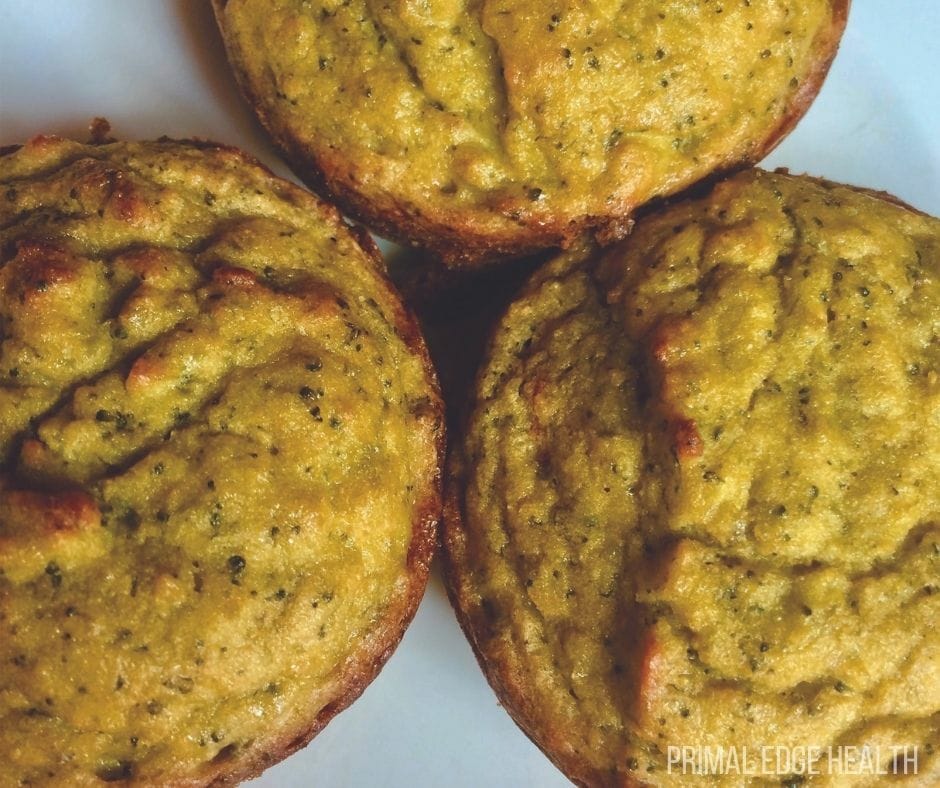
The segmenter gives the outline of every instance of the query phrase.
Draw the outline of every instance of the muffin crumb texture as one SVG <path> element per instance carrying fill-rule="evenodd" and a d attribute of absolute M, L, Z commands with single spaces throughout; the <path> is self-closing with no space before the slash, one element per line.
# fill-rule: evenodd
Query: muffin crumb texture
<path fill-rule="evenodd" d="M 667 746 L 918 746 L 920 786 L 940 778 L 940 593 L 940 223 L 875 195 L 811 179 L 753 171 L 719 184 L 707 198 L 678 204 L 640 222 L 629 240 L 597 257 L 574 251 L 548 264 L 509 310 L 492 343 L 459 465 L 466 489 L 453 500 L 446 540 L 455 600 L 478 654 L 516 719 L 571 777 L 592 784 L 684 785 L 691 778 L 666 767 Z M 831 776 L 820 784 L 848 785 Z"/>
<path fill-rule="evenodd" d="M 3 785 L 98 785 L 103 781 L 195 784 L 247 775 L 296 748 L 363 688 L 397 640 L 423 589 L 434 517 L 439 404 L 428 369 L 398 302 L 373 258 L 361 248 L 333 211 L 231 148 L 169 141 L 88 145 L 39 136 L 0 160 L 2 251 L 0 282 L 0 780 Z"/>
<path fill-rule="evenodd" d="M 760 158 L 808 107 L 834 54 L 847 14 L 847 0 L 716 2 L 707 0 L 613 3 L 520 0 L 371 2 L 367 0 L 215 0 L 216 12 L 236 74 L 259 116 L 305 176 L 329 189 L 351 211 L 392 237 L 427 245 L 453 262 L 550 247 L 592 228 L 609 239 L 626 233 L 630 211 L 654 197 L 672 194 L 712 172 Z"/>

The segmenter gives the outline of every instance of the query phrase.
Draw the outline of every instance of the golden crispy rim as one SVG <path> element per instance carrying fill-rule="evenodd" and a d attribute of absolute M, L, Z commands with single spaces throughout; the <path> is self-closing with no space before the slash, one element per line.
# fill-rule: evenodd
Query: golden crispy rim
<path fill-rule="evenodd" d="M 539 714 L 536 702 L 530 691 L 530 683 L 522 667 L 511 659 L 513 655 L 505 651 L 500 652 L 501 661 L 486 651 L 486 646 L 493 634 L 481 617 L 474 618 L 470 613 L 472 592 L 469 575 L 464 572 L 466 537 L 462 490 L 465 467 L 456 446 L 449 451 L 441 537 L 441 560 L 447 594 L 459 623 L 486 678 L 502 706 L 521 730 L 566 777 L 579 786 L 589 786 L 601 783 L 601 775 L 588 768 L 566 744 L 566 732 L 561 726 L 547 726 L 544 716 Z"/>
<path fill-rule="evenodd" d="M 207 777 L 174 783 L 179 786 L 232 785 L 259 775 L 266 769 L 304 747 L 338 714 L 354 702 L 375 678 L 399 644 L 413 618 L 424 595 L 437 542 L 442 506 L 442 474 L 445 450 L 444 408 L 433 366 L 421 332 L 411 311 L 397 298 L 399 308 L 393 323 L 409 349 L 421 359 L 429 382 L 432 408 L 440 427 L 433 440 L 436 473 L 434 478 L 428 480 L 412 526 L 412 537 L 408 553 L 408 587 L 392 603 L 383 621 L 348 659 L 333 700 L 320 710 L 314 719 L 292 731 L 280 732 L 266 740 L 258 741 L 239 759 Z M 364 249 L 381 263 L 381 255 L 368 233 L 354 232 Z M 391 291 L 392 285 L 383 274 L 384 285 Z"/>
<path fill-rule="evenodd" d="M 511 652 L 502 649 L 498 655 L 487 652 L 487 644 L 493 635 L 483 618 L 471 616 L 472 589 L 469 575 L 464 572 L 466 537 L 462 490 L 465 467 L 456 447 L 449 451 L 441 537 L 441 560 L 448 597 L 461 627 L 484 674 L 500 703 L 518 727 L 566 777 L 579 786 L 609 784 L 609 775 L 590 769 L 568 744 L 566 730 L 560 725 L 548 725 L 544 714 L 540 714 L 528 676 Z M 628 787 L 644 785 L 638 781 L 624 784 Z"/>
<path fill-rule="evenodd" d="M 493 322 L 487 335 L 481 363 L 473 375 L 473 388 L 461 412 L 454 414 L 454 420 L 459 426 L 452 429 L 452 439 L 448 447 L 445 469 L 443 513 L 440 532 L 440 556 L 445 589 L 459 624 L 487 681 L 504 709 L 519 728 L 566 777 L 578 786 L 602 785 L 609 783 L 609 775 L 590 768 L 567 743 L 567 731 L 560 725 L 548 725 L 544 714 L 540 714 L 526 671 L 511 650 L 500 649 L 498 653 L 487 647 L 494 641 L 494 631 L 484 616 L 472 614 L 478 608 L 473 602 L 472 570 L 466 572 L 466 520 L 464 512 L 464 487 L 467 469 L 462 452 L 462 443 L 471 416 L 477 405 L 477 393 L 490 350 L 498 329 L 515 299 L 512 299 Z M 533 277 L 537 276 L 540 266 L 517 293 L 516 298 L 524 297 Z M 621 784 L 626 788 L 644 785 L 641 781 Z"/>
<path fill-rule="evenodd" d="M 257 742 L 230 771 L 222 771 L 205 781 L 183 782 L 179 785 L 231 785 L 256 776 L 267 768 L 306 746 L 333 718 L 357 699 L 374 679 L 398 646 L 424 595 L 437 542 L 442 506 L 442 475 L 446 438 L 444 422 L 444 407 L 434 369 L 423 337 L 413 314 L 396 295 L 398 310 L 393 324 L 410 350 L 421 359 L 430 385 L 431 405 L 440 427 L 433 440 L 436 473 L 434 478 L 428 479 L 412 527 L 412 537 L 408 553 L 408 586 L 390 607 L 383 622 L 348 660 L 333 701 L 323 707 L 313 720 L 294 731 L 283 732 L 265 741 Z M 381 262 L 380 252 L 367 232 L 353 232 L 369 255 Z M 383 282 L 390 291 L 394 288 L 383 274 Z"/>
<path fill-rule="evenodd" d="M 286 185 L 299 202 L 309 205 L 311 214 L 350 232 L 367 257 L 374 263 L 378 281 L 391 296 L 397 307 L 391 323 L 406 346 L 421 362 L 428 385 L 431 412 L 439 426 L 432 438 L 430 448 L 435 457 L 433 477 L 427 478 L 418 499 L 407 558 L 408 580 L 406 588 L 393 599 L 383 620 L 348 658 L 345 667 L 336 684 L 332 700 L 314 716 L 291 730 L 273 732 L 269 737 L 258 740 L 232 760 L 223 760 L 198 776 L 172 777 L 166 785 L 184 787 L 233 785 L 261 774 L 264 770 L 306 746 L 335 716 L 357 699 L 376 676 L 399 644 L 424 595 L 435 550 L 442 507 L 442 478 L 446 433 L 443 403 L 437 378 L 426 344 L 414 315 L 404 303 L 385 273 L 384 260 L 372 237 L 360 228 L 347 226 L 336 208 L 297 186 L 280 178 L 253 156 L 238 148 L 198 138 L 184 139 L 161 138 L 160 141 L 225 152 L 237 157 L 245 166 L 259 169 L 267 176 Z M 15 152 L 21 145 L 11 145 L 0 149 L 0 156 Z M 93 144 L 107 142 L 97 138 Z"/>
<path fill-rule="evenodd" d="M 294 171 L 306 184 L 378 234 L 406 245 L 423 247 L 448 267 L 473 267 L 503 259 L 523 256 L 554 247 L 567 248 L 579 238 L 587 235 L 603 245 L 622 239 L 631 231 L 633 214 L 569 217 L 563 216 L 537 225 L 519 223 L 510 231 L 492 231 L 468 214 L 407 205 L 391 198 L 377 199 L 364 195 L 360 183 L 360 169 L 355 161 L 322 153 L 271 117 L 266 109 L 259 86 L 250 80 L 232 36 L 228 34 L 225 17 L 228 0 L 211 0 L 230 64 L 241 92 Z M 749 150 L 730 154 L 703 180 L 712 181 L 755 164 L 771 152 L 793 129 L 807 111 L 819 92 L 835 57 L 847 22 L 851 0 L 832 0 L 832 17 L 830 26 L 820 34 L 819 48 L 811 69 L 792 98 L 786 112 L 764 141 Z"/>
<path fill-rule="evenodd" d="M 512 650 L 492 648 L 495 633 L 485 617 L 476 614 L 472 570 L 467 569 L 466 550 L 467 520 L 464 509 L 464 494 L 467 466 L 462 449 L 470 418 L 478 403 L 477 394 L 496 334 L 512 304 L 510 303 L 490 328 L 481 363 L 474 376 L 474 385 L 464 411 L 458 415 L 458 427 L 454 428 L 446 462 L 443 514 L 440 536 L 443 574 L 448 597 L 459 623 L 488 682 L 503 707 L 521 730 L 566 777 L 579 786 L 611 785 L 611 775 L 591 768 L 574 751 L 567 739 L 566 730 L 541 713 L 528 675 Z M 826 186 L 840 186 L 890 203 L 920 216 L 927 214 L 885 191 L 843 184 L 820 177 L 801 175 L 806 180 Z M 639 788 L 648 784 L 634 776 L 620 774 L 616 784 L 625 788 Z M 528 282 L 515 297 L 524 297 L 530 287 Z M 775 173 L 790 174 L 787 168 L 776 168 Z M 680 201 L 678 197 L 663 202 L 667 205 Z M 712 190 L 713 184 L 706 190 L 699 187 L 705 195 Z M 529 280 L 538 275 L 538 269 Z"/>

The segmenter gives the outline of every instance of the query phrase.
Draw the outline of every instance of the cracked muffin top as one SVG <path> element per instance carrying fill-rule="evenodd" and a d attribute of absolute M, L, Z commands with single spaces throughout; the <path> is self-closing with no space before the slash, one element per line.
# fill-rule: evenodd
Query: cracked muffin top
<path fill-rule="evenodd" d="M 445 543 L 451 591 L 458 613 L 491 683 L 520 725 L 572 779 L 588 784 L 684 785 L 689 778 L 666 764 L 669 745 L 714 747 L 908 745 L 920 748 L 920 785 L 940 777 L 940 416 L 940 223 L 878 195 L 807 178 L 751 170 L 720 184 L 706 197 L 674 205 L 639 222 L 630 239 L 600 255 L 569 252 L 542 269 L 508 310 L 490 345 L 447 502 Z"/>
<path fill-rule="evenodd" d="M 332 209 L 230 147 L 173 141 L 88 145 L 39 136 L 0 161 L 0 784 L 98 785 L 103 781 L 194 785 L 246 777 L 302 745 L 369 683 L 400 637 L 425 587 L 439 504 L 440 403 L 421 338 L 386 279 L 373 247 L 361 244 Z"/>
<path fill-rule="evenodd" d="M 846 18 L 849 0 L 643 0 L 627 3 L 525 0 L 393 0 L 213 0 L 231 61 L 247 98 L 301 175 L 333 195 L 340 205 L 384 235 L 431 249 L 450 263 L 467 263 L 561 245 L 588 231 L 605 242 L 625 234 L 632 210 L 652 198 L 672 194 L 713 172 L 760 159 L 789 130 L 812 101 L 834 55 Z"/>

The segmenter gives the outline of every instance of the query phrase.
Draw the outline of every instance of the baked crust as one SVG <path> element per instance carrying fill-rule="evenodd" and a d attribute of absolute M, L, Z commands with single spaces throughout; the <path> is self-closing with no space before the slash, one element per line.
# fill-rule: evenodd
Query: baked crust
<path fill-rule="evenodd" d="M 336 210 L 279 178 L 238 149 L 194 140 L 84 146 L 50 136 L 5 151 L 4 286 L 6 296 L 4 321 L 21 321 L 33 332 L 29 345 L 19 345 L 18 332 L 4 331 L 3 362 L 19 359 L 0 405 L 3 464 L 0 468 L 0 612 L 4 624 L 2 686 L 17 689 L 0 708 L 6 733 L 0 737 L 0 778 L 64 779 L 74 784 L 113 782 L 186 786 L 231 784 L 252 777 L 306 744 L 336 715 L 360 695 L 397 646 L 425 591 L 440 513 L 444 437 L 443 404 L 419 326 L 385 276 L 383 261 L 368 233 L 346 227 Z M 255 689 L 250 678 L 266 668 L 253 663 L 256 640 L 271 647 L 265 658 L 273 667 L 284 662 L 277 649 L 298 648 L 305 636 L 284 619 L 275 627 L 263 625 L 242 648 L 244 680 L 231 675 L 225 692 L 242 693 L 270 722 L 253 731 L 221 728 L 242 718 L 237 695 L 208 696 L 221 710 L 209 716 L 222 730 L 199 758 L 183 744 L 208 733 L 184 727 L 160 734 L 159 751 L 132 722 L 135 707 L 94 695 L 99 676 L 113 661 L 86 646 L 67 657 L 92 660 L 80 704 L 68 711 L 74 675 L 62 668 L 44 710 L 29 711 L 36 668 L 54 656 L 55 642 L 17 622 L 35 594 L 37 617 L 54 618 L 99 565 L 109 567 L 102 588 L 122 573 L 121 540 L 158 540 L 180 515 L 173 487 L 137 501 L 138 508 L 120 512 L 113 492 L 153 456 L 162 477 L 171 473 L 171 462 L 190 463 L 185 434 L 192 431 L 202 459 L 187 475 L 211 474 L 209 490 L 222 490 L 240 471 L 224 458 L 216 466 L 210 443 L 230 428 L 215 420 L 211 438 L 195 434 L 219 406 L 248 397 L 266 374 L 275 398 L 286 357 L 318 348 L 319 355 L 305 367 L 328 391 L 305 385 L 298 396 L 314 416 L 309 434 L 268 446 L 269 472 L 281 480 L 277 520 L 251 524 L 240 538 L 221 517 L 211 522 L 220 539 L 244 539 L 255 530 L 269 534 L 272 545 L 306 495 L 289 487 L 290 469 L 279 457 L 302 457 L 328 474 L 333 467 L 303 445 L 323 437 L 320 426 L 335 407 L 337 430 L 356 430 L 352 391 L 331 399 L 348 376 L 365 392 L 387 376 L 387 451 L 405 451 L 402 489 L 380 466 L 370 484 L 389 524 L 374 523 L 382 548 L 368 584 L 348 595 L 341 575 L 329 577 L 329 545 L 314 541 L 331 590 L 313 601 L 312 609 L 341 604 L 357 633 L 351 650 L 331 645 L 333 618 L 321 617 L 319 640 L 308 641 L 311 679 L 301 671 Z M 127 392 L 149 396 L 165 387 L 169 355 L 150 351 L 171 336 L 199 335 L 202 315 L 231 301 L 229 315 L 207 337 L 249 319 L 252 352 L 276 334 L 279 343 L 253 362 L 258 382 L 239 380 L 238 365 L 226 369 L 223 388 L 216 387 L 155 445 L 147 440 L 121 458 L 111 457 L 103 477 L 96 457 L 73 452 L 63 465 L 53 422 L 66 418 L 78 424 L 85 396 L 99 396 L 112 364 L 93 323 L 79 325 L 83 306 L 99 315 L 100 286 L 114 286 L 107 314 L 112 338 L 131 344 L 117 354 Z M 143 566 L 140 583 L 156 596 L 143 604 L 145 620 L 174 620 L 174 641 L 188 638 L 185 613 L 173 619 L 178 604 L 200 604 L 200 595 L 218 594 L 222 610 L 249 610 L 264 584 L 279 585 L 271 600 L 287 604 L 309 592 L 321 572 L 303 551 L 291 554 L 288 572 L 247 545 L 221 565 L 232 582 L 219 584 L 208 551 L 198 556 L 184 528 L 163 547 L 168 562 L 177 550 L 189 551 L 194 563 L 157 575 L 151 591 Z M 95 610 L 95 587 L 67 611 L 76 627 L 93 620 L 98 642 L 113 625 L 126 624 L 126 638 L 137 637 L 135 603 L 114 602 L 128 620 L 111 622 L 108 610 Z M 153 641 L 144 673 L 134 674 L 134 659 L 122 655 L 118 691 L 145 685 L 173 665 L 160 665 L 161 651 L 177 644 Z M 127 440 L 160 412 L 118 411 L 100 407 L 91 419 Z M 201 688 L 216 681 L 208 654 L 172 690 L 207 702 Z M 161 303 L 160 311 L 183 310 L 182 321 L 146 333 L 154 289 L 180 296 Z M 339 501 L 328 509 L 367 545 L 370 532 L 355 524 L 356 510 Z M 85 750 L 90 737 L 69 738 L 89 716 L 98 717 L 99 743 Z M 152 701 L 151 715 L 175 715 L 182 695 Z M 355 356 L 380 352 L 373 363 L 395 365 L 391 372 L 371 374 Z M 33 355 L 48 336 L 60 337 L 62 357 Z M 294 316 L 285 332 L 264 322 L 279 309 Z M 181 603 L 179 576 L 193 573 L 196 594 Z M 356 476 L 351 468 L 335 494 L 354 495 Z M 304 544 L 303 520 L 280 550 Z M 255 500 L 248 484 L 220 503 Z M 338 325 L 358 344 L 329 340 Z M 331 359 L 348 354 L 335 378 L 329 376 Z M 340 452 L 355 451 L 355 437 L 335 443 Z M 207 621 L 203 647 L 214 642 L 215 624 Z M 74 325 L 88 330 L 72 348 Z M 317 649 L 338 662 L 319 666 Z M 189 289 L 204 304 L 194 314 Z M 194 702 L 190 725 L 198 723 L 201 708 Z M 278 419 L 291 419 L 286 399 Z M 265 707 L 264 695 L 285 699 Z M 62 729 L 40 729 L 57 718 Z M 358 621 L 359 608 L 375 620 Z M 352 505 L 371 512 L 367 499 Z M 24 418 L 35 425 L 24 437 Z M 297 236 L 296 248 L 280 239 Z M 185 214 L 178 209 L 195 196 Z M 123 496 L 137 489 L 128 481 Z"/>
<path fill-rule="evenodd" d="M 666 771 L 666 744 L 757 749 L 756 744 L 819 746 L 908 743 L 925 755 L 910 784 L 930 784 L 939 775 L 940 685 L 932 665 L 938 652 L 930 562 L 936 563 L 940 444 L 924 436 L 938 417 L 937 354 L 929 329 L 937 308 L 940 223 L 887 194 L 818 179 L 754 172 L 735 176 L 695 201 L 675 204 L 642 219 L 631 239 L 606 251 L 578 250 L 551 261 L 535 275 L 496 327 L 475 384 L 473 412 L 448 457 L 442 556 L 450 602 L 489 682 L 516 724 L 578 785 L 683 785 L 689 774 Z M 878 459 L 862 448 L 849 478 L 892 476 L 895 460 L 913 487 L 881 489 L 825 477 L 836 457 L 813 452 L 810 427 L 820 435 L 815 452 L 833 451 L 848 434 L 880 448 Z M 774 334 L 787 347 L 734 347 L 735 336 L 751 342 L 750 324 L 778 314 Z M 898 356 L 921 384 L 881 384 L 895 336 Z M 767 505 L 750 499 L 747 532 L 736 533 L 737 499 L 777 483 Z M 847 355 L 818 368 L 799 356 L 819 338 Z M 829 398 L 827 377 L 856 369 L 855 356 L 871 346 L 873 368 L 840 379 L 840 398 Z M 860 493 L 868 508 L 831 521 L 826 496 L 841 496 L 846 507 Z M 897 595 L 871 606 L 867 578 L 881 575 Z M 775 409 L 794 381 L 793 425 Z M 712 327 L 704 318 L 723 307 L 736 326 Z M 904 607 L 903 623 L 878 633 L 876 622 Z M 807 488 L 812 507 L 798 509 L 803 473 L 817 476 Z M 736 420 L 731 397 L 744 401 L 751 427 Z M 795 632 L 822 614 L 817 633 L 805 641 Z M 775 584 L 790 591 L 770 603 L 759 595 Z M 853 672 L 854 648 L 865 654 L 864 680 Z M 778 288 L 786 310 L 762 311 Z M 577 600 L 601 592 L 600 611 Z M 749 276 L 774 283 L 749 293 Z M 877 408 L 883 423 L 853 418 Z M 824 300 L 809 297 L 818 282 L 826 290 Z M 765 423 L 780 435 L 761 436 L 757 425 Z M 612 490 L 623 497 L 623 506 L 605 500 Z M 774 604 L 766 621 L 755 606 Z M 714 497 L 723 486 L 725 515 Z M 560 593 L 545 593 L 556 575 Z M 854 624 L 844 612 L 864 610 Z M 876 509 L 878 527 L 865 525 Z M 839 399 L 854 410 L 839 414 Z"/>
<path fill-rule="evenodd" d="M 357 102 L 352 85 L 325 80 L 349 58 L 350 65 L 368 52 L 369 64 L 376 60 L 376 81 L 382 81 L 391 73 L 381 59 L 382 49 L 394 35 L 383 26 L 418 24 L 409 34 L 420 50 L 423 33 L 433 34 L 440 22 L 433 14 L 448 15 L 452 8 L 428 11 L 427 29 L 414 21 L 422 14 L 404 3 L 399 10 L 384 9 L 395 22 L 390 22 L 381 15 L 373 22 L 378 33 L 379 56 L 373 52 L 373 42 L 361 42 L 362 52 L 356 49 L 359 44 L 346 21 L 342 38 L 333 41 L 329 27 L 336 13 L 345 11 L 325 4 L 317 16 L 317 8 L 300 11 L 277 7 L 254 8 L 242 0 L 214 0 L 213 5 L 228 53 L 242 91 L 265 127 L 278 144 L 297 173 L 314 188 L 326 194 L 350 215 L 363 222 L 380 234 L 406 244 L 425 247 L 449 265 L 462 266 L 527 254 L 553 247 L 566 248 L 581 236 L 591 236 L 603 244 L 624 237 L 629 231 L 634 210 L 651 199 L 674 194 L 710 175 L 725 174 L 758 161 L 777 145 L 803 115 L 818 92 L 834 56 L 847 19 L 849 0 L 834 0 L 813 7 L 814 17 L 812 30 L 784 30 L 796 17 L 789 17 L 790 8 L 780 18 L 779 40 L 768 34 L 754 65 L 743 66 L 748 57 L 742 54 L 753 43 L 750 39 L 769 16 L 757 16 L 745 26 L 745 16 L 759 9 L 725 9 L 724 16 L 713 13 L 694 18 L 705 26 L 700 37 L 714 47 L 727 46 L 729 51 L 707 66 L 681 60 L 671 66 L 671 72 L 655 73 L 655 83 L 647 86 L 648 93 L 641 97 L 621 98 L 615 86 L 604 101 L 624 101 L 625 110 L 608 109 L 613 119 L 603 146 L 610 153 L 602 176 L 588 177 L 581 184 L 574 175 L 557 187 L 547 185 L 551 175 L 523 165 L 497 189 L 467 186 L 447 168 L 455 166 L 453 160 L 446 158 L 426 170 L 418 164 L 418 152 L 388 153 L 376 152 L 352 130 L 344 128 L 344 119 L 354 113 L 362 136 L 382 136 L 381 128 L 390 127 L 389 137 L 394 137 L 398 113 L 394 106 L 375 110 L 373 123 L 362 108 L 376 99 L 370 87 L 363 88 L 365 97 Z M 755 128 L 746 132 L 718 126 L 702 135 L 709 143 L 688 142 L 697 138 L 689 131 L 673 131 L 679 148 L 689 144 L 706 147 L 677 158 L 666 152 L 654 153 L 646 147 L 634 155 L 631 151 L 622 161 L 613 159 L 619 153 L 622 139 L 634 133 L 624 129 L 643 128 L 641 103 L 650 101 L 649 117 L 656 117 L 659 98 L 653 91 L 666 89 L 659 85 L 660 79 L 668 89 L 670 78 L 687 71 L 697 73 L 696 79 L 713 78 L 717 81 L 703 90 L 721 93 L 729 104 L 716 111 L 721 118 L 766 112 L 763 104 L 759 109 L 749 108 L 744 98 L 748 93 L 748 78 L 767 83 L 777 80 L 780 84 L 774 97 L 755 94 L 754 103 L 766 101 L 778 107 L 772 121 L 755 123 Z M 530 123 L 522 107 L 537 106 L 536 92 L 542 89 L 540 79 L 546 78 L 545 97 L 557 97 L 558 83 L 567 80 L 583 66 L 588 76 L 603 72 L 603 66 L 591 53 L 596 47 L 586 46 L 585 64 L 578 62 L 580 41 L 575 32 L 563 42 L 554 37 L 565 30 L 564 14 L 556 14 L 547 25 L 546 40 L 515 39 L 530 19 L 549 14 L 543 7 L 528 9 L 521 7 L 508 15 L 519 28 L 504 39 L 487 39 L 487 45 L 494 48 L 494 58 L 512 58 L 512 69 L 518 69 L 518 84 L 513 82 L 511 99 L 521 106 L 513 108 L 504 124 Z M 812 39 L 811 54 L 790 67 L 797 70 L 757 79 L 753 72 L 775 59 L 770 45 L 789 46 L 793 39 L 805 35 Z M 408 39 L 394 40 L 400 51 L 400 60 L 406 62 L 403 80 L 414 80 L 417 92 L 435 90 L 423 83 L 422 53 L 410 53 Z M 663 55 L 665 42 L 659 48 L 652 22 L 644 19 L 631 34 L 631 42 L 650 35 L 649 54 L 638 42 L 637 63 L 661 58 L 668 63 L 669 54 Z M 552 63 L 544 62 L 535 53 L 542 50 L 554 52 L 566 52 L 568 67 L 578 61 L 576 70 L 554 74 Z M 743 70 L 729 76 L 736 81 L 734 89 L 722 94 L 726 84 L 711 70 L 719 68 L 716 64 L 733 61 Z M 579 76 L 570 88 L 573 95 L 558 99 L 563 106 L 578 107 L 579 95 L 592 84 Z M 614 48 L 612 69 L 621 75 L 640 66 L 618 60 L 625 54 Z M 740 29 L 710 29 L 732 13 L 741 14 Z M 485 19 L 480 33 L 470 40 L 470 50 L 480 46 L 479 37 L 495 35 Z M 302 59 L 313 60 L 319 51 L 321 68 L 304 70 Z M 456 123 L 463 123 L 474 114 L 468 108 L 464 116 L 459 108 L 452 110 Z M 526 66 L 515 50 L 532 50 L 533 64 Z M 688 33 L 681 26 L 668 31 L 679 41 L 688 40 Z M 320 97 L 338 89 L 334 110 Z M 372 10 L 355 10 L 359 22 L 370 21 Z M 548 173 L 565 170 L 564 157 L 549 166 Z M 438 142 L 426 129 L 422 146 L 433 147 Z M 491 67 L 478 64 L 475 70 L 467 72 L 467 79 L 477 79 L 481 70 Z M 458 31 L 469 22 L 463 10 L 453 29 Z M 562 108 L 558 123 L 561 130 L 574 119 L 565 116 Z M 590 145 L 592 130 L 575 136 Z M 423 120 L 409 117 L 406 122 L 419 129 Z M 432 95 L 428 101 L 436 106 L 448 103 Z M 305 43 L 294 46 L 288 39 L 294 34 Z M 536 22 L 532 21 L 533 28 L 524 35 L 539 36 Z M 639 17 L 647 11 L 632 7 L 629 12 Z M 669 12 L 679 16 L 692 10 L 678 8 Z M 428 69 L 449 69 L 460 67 L 438 64 Z M 545 188 L 532 186 L 540 179 L 546 179 Z M 282 23 L 285 31 L 276 34 L 273 28 Z M 494 83 L 488 90 L 509 90 Z M 685 94 L 673 103 L 678 106 L 687 100 Z M 583 11 L 572 7 L 569 12 L 576 17 Z M 605 189 L 611 191 L 605 200 L 598 202 Z M 632 16 L 622 24 L 628 27 L 635 22 Z M 658 22 L 670 25 L 665 14 Z M 552 141 L 552 130 L 542 135 Z M 509 67 L 504 62 L 498 67 L 506 71 Z M 437 86 L 442 93 L 447 93 L 449 88 Z M 389 59 L 401 67 L 398 57 Z M 360 70 L 350 68 L 350 73 L 360 74 Z M 474 27 L 480 21 L 471 16 Z M 607 169 L 620 173 L 613 177 Z M 486 8 L 476 13 L 489 14 Z M 487 167 L 483 162 L 472 166 Z M 632 186 L 627 182 L 639 178 Z M 635 174 L 642 169 L 643 177 Z"/>
<path fill-rule="evenodd" d="M 548 725 L 530 688 L 530 681 L 523 666 L 514 660 L 512 650 L 502 650 L 495 654 L 487 648 L 495 635 L 485 617 L 474 613 L 479 609 L 476 591 L 467 572 L 466 543 L 467 526 L 462 509 L 462 481 L 465 477 L 466 468 L 458 449 L 449 452 L 441 540 L 442 546 L 441 559 L 448 596 L 459 623 L 487 680 L 503 707 L 523 733 L 577 786 L 597 785 L 599 776 L 571 753 L 566 741 L 566 732 L 563 727 Z"/>

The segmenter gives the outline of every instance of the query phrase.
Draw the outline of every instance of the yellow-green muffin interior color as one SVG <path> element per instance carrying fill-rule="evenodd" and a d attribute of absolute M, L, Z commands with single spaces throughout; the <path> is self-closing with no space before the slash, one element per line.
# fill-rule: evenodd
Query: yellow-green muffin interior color
<path fill-rule="evenodd" d="M 509 309 L 491 344 L 464 444 L 455 464 L 464 486 L 450 501 L 446 542 L 454 602 L 491 681 L 523 729 L 573 778 L 589 784 L 685 785 L 692 778 L 666 766 L 668 745 L 757 749 L 761 746 L 918 746 L 920 786 L 940 778 L 940 262 L 940 222 L 869 193 L 805 178 L 754 171 L 729 179 L 704 198 L 675 205 L 640 222 L 629 240 L 596 258 L 572 252 L 548 264 Z M 811 784 L 874 785 L 877 781 L 822 776 Z M 747 779 L 732 775 L 708 784 L 748 784 Z"/>
<path fill-rule="evenodd" d="M 397 642 L 424 589 L 436 515 L 440 406 L 421 342 L 380 268 L 331 209 L 233 149 L 173 142 L 86 145 L 42 136 L 0 159 L 0 330 L 0 785 L 90 785 L 130 779 L 139 784 L 193 784 L 250 773 L 297 747 L 362 690 Z"/>
<path fill-rule="evenodd" d="M 654 197 L 671 194 L 715 170 L 760 157 L 809 105 L 834 54 L 848 8 L 847 0 L 645 0 L 627 3 L 518 0 L 373 2 L 365 0 L 215 0 L 216 11 L 234 68 L 262 120 L 298 166 L 379 229 L 460 258 L 503 248 L 546 247 L 586 226 L 621 234 L 632 209 Z"/>

